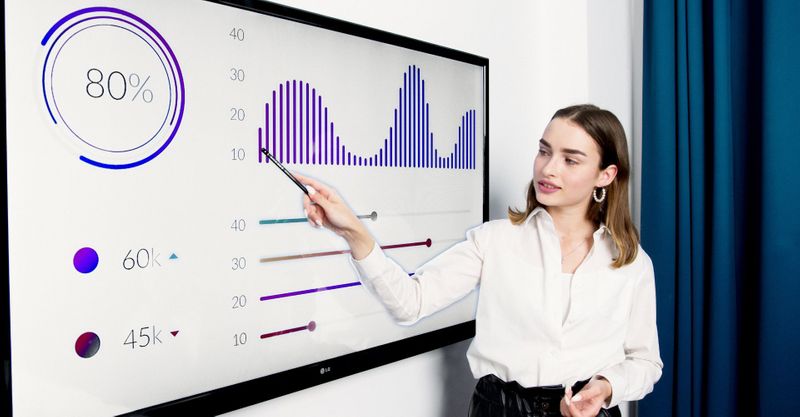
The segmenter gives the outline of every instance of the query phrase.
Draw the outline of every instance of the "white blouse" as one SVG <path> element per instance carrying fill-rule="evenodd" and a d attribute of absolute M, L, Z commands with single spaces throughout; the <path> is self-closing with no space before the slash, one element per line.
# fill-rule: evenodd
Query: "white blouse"
<path fill-rule="evenodd" d="M 607 407 L 613 407 L 620 402 L 640 399 L 652 391 L 662 372 L 657 336 L 654 274 L 651 260 L 640 246 L 634 262 L 618 269 L 609 266 L 617 252 L 608 230 L 603 224 L 594 232 L 592 248 L 575 272 L 571 284 L 568 310 L 564 319 L 560 244 L 552 219 L 547 211 L 539 207 L 520 225 L 514 225 L 508 220 L 490 221 L 468 231 L 466 240 L 458 243 L 420 267 L 412 278 L 376 245 L 367 257 L 359 261 L 351 259 L 365 287 L 375 294 L 400 324 L 409 325 L 453 303 L 480 285 L 476 319 L 476 334 L 466 354 L 475 379 L 492 373 L 505 381 L 516 381 L 525 387 L 552 385 L 569 385 L 596 375 L 605 377 L 612 385 L 612 397 Z"/>
<path fill-rule="evenodd" d="M 566 321 L 569 309 L 571 294 L 571 287 L 572 281 L 574 274 L 562 272 L 561 277 L 561 288 L 562 310 L 562 325 L 566 324 Z"/>

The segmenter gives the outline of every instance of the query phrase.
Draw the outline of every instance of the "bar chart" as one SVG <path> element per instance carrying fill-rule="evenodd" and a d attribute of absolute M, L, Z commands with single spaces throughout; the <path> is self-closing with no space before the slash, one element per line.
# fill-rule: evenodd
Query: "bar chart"
<path fill-rule="evenodd" d="M 375 138 L 380 148 L 371 155 L 354 155 L 335 131 L 335 124 L 323 99 L 322 93 L 306 81 L 293 79 L 281 83 L 271 94 L 270 100 L 264 104 L 264 126 L 258 128 L 258 147 L 259 163 L 268 163 L 259 150 L 266 147 L 283 164 L 315 165 L 438 168 L 464 170 L 476 170 L 476 109 L 467 109 L 456 123 L 452 134 L 457 137 L 451 149 L 441 153 L 436 145 L 435 136 L 430 125 L 431 108 L 426 96 L 426 84 L 419 67 L 411 64 L 403 74 L 402 85 L 398 88 L 397 105 L 388 119 L 390 124 L 384 137 Z"/>

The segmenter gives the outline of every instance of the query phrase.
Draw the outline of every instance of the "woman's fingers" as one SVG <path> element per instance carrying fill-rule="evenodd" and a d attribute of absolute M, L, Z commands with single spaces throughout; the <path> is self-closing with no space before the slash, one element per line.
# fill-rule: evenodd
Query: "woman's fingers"
<path fill-rule="evenodd" d="M 322 194 L 325 198 L 330 198 L 333 193 L 331 189 L 319 182 L 313 179 L 297 173 L 293 171 L 292 173 L 299 181 L 305 185 L 309 185 L 314 188 L 315 191 Z"/>
<path fill-rule="evenodd" d="M 568 386 L 565 391 L 565 394 L 560 404 L 560 411 L 563 417 L 573 417 L 569 409 L 569 405 L 571 401 L 571 387 Z"/>
<path fill-rule="evenodd" d="M 578 409 L 575 402 L 570 401 L 567 406 L 571 417 L 584 417 L 582 413 Z"/>

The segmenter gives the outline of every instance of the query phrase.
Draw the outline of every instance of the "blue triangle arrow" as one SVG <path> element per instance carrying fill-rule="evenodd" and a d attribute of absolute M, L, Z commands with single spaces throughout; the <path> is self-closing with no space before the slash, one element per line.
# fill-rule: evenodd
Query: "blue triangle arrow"
<path fill-rule="evenodd" d="M 174 253 L 173 252 L 169 258 L 171 260 L 178 259 L 178 256 Z"/>

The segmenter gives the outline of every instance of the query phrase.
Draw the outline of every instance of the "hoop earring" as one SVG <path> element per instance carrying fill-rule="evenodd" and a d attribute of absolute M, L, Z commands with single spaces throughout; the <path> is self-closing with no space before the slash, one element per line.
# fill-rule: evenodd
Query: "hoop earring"
<path fill-rule="evenodd" d="M 601 191 L 601 196 L 599 197 L 597 196 L 597 192 L 597 188 L 593 190 L 593 199 L 598 203 L 602 203 L 605 199 L 606 195 L 606 191 L 605 188 L 599 188 Z"/>

